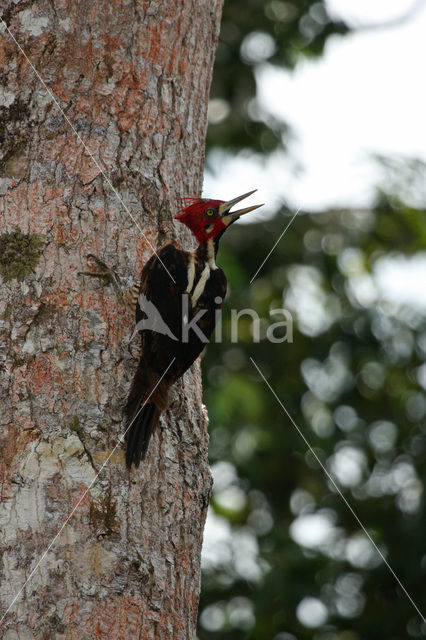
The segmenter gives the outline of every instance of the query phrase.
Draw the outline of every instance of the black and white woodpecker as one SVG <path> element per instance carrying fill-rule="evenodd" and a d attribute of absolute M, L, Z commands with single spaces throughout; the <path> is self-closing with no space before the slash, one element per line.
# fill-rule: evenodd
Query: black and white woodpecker
<path fill-rule="evenodd" d="M 190 251 L 176 248 L 173 244 L 168 244 L 152 255 L 142 270 L 139 289 L 133 287 L 136 309 L 136 329 L 140 331 L 141 341 L 141 357 L 131 387 L 125 408 L 126 422 L 126 464 L 130 469 L 133 463 L 137 468 L 145 456 L 151 435 L 161 414 L 169 405 L 169 389 L 185 372 L 201 353 L 212 333 L 226 294 L 227 282 L 223 270 L 215 264 L 220 238 L 229 226 L 243 215 L 263 205 L 255 205 L 233 212 L 229 211 L 235 204 L 253 194 L 255 190 L 228 201 L 194 198 L 183 198 L 184 208 L 175 218 L 190 228 L 198 243 L 197 249 Z M 105 265 L 95 258 L 100 266 Z"/>

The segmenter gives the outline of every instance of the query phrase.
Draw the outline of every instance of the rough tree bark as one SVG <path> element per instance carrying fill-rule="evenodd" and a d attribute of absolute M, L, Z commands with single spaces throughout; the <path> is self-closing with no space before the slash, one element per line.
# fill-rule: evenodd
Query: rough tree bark
<path fill-rule="evenodd" d="M 190 369 L 179 386 L 179 396 L 164 417 L 151 442 L 147 461 L 136 471 L 125 470 L 122 445 L 115 448 L 123 429 L 122 408 L 136 364 L 135 347 L 129 344 L 134 318 L 119 305 L 113 291 L 94 279 L 83 279 L 77 272 L 87 269 L 86 254 L 95 253 L 116 267 L 125 285 L 135 281 L 152 249 L 172 239 L 187 246 L 190 238 L 172 222 L 179 196 L 201 192 L 207 100 L 219 27 L 222 0 L 113 0 L 41 0 L 37 2 L 0 1 L 0 11 L 5 22 L 0 24 L 0 284 L 0 404 L 1 445 L 0 468 L 0 544 L 3 553 L 0 580 L 1 636 L 8 640 L 193 638 L 195 632 L 200 578 L 200 549 L 211 483 L 208 465 L 206 419 L 202 406 L 199 364 Z M 33 64 L 60 103 L 60 110 L 28 62 Z M 29 59 L 21 52 L 4 25 L 9 28 Z M 79 141 L 67 118 L 85 143 Z M 145 232 L 143 237 L 131 215 Z"/>

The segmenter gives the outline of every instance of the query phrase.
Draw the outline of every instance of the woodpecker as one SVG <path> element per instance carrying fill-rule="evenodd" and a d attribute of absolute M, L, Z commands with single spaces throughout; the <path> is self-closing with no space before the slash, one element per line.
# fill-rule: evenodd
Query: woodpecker
<path fill-rule="evenodd" d="M 212 333 L 226 294 L 227 282 L 223 270 L 215 264 L 220 239 L 228 227 L 243 215 L 263 205 L 254 205 L 231 213 L 231 207 L 256 192 L 254 190 L 228 201 L 199 198 L 184 198 L 182 211 L 174 217 L 190 229 L 198 244 L 195 250 L 187 251 L 168 244 L 152 255 L 142 270 L 140 284 L 131 289 L 136 308 L 136 328 L 141 334 L 141 357 L 130 390 L 125 408 L 126 424 L 126 464 L 129 469 L 134 465 L 137 469 L 146 454 L 150 438 L 162 412 L 169 407 L 169 389 L 185 372 L 201 353 Z M 92 256 L 100 266 L 105 267 L 104 263 Z"/>

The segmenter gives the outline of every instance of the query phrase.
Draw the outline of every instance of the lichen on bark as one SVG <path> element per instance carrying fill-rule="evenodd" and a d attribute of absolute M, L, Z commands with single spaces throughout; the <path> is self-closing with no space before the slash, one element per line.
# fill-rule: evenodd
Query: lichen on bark
<path fill-rule="evenodd" d="M 27 276 L 35 271 L 40 259 L 45 240 L 41 234 L 35 234 L 23 233 L 18 227 L 13 232 L 0 234 L 0 274 L 5 282 L 15 279 L 22 281 Z"/>

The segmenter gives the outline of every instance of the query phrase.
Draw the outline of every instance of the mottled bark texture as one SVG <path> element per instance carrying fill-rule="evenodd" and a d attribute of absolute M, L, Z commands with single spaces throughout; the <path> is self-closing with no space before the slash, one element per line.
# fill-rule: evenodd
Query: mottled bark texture
<path fill-rule="evenodd" d="M 173 221 L 178 196 L 201 192 L 207 101 L 220 18 L 221 0 L 83 0 L 45 0 L 0 2 L 0 14 L 143 230 L 143 236 L 5 28 L 0 24 L 0 278 L 1 378 L 0 535 L 2 558 L 0 582 L 1 636 L 7 640 L 193 638 L 195 631 L 200 578 L 200 548 L 210 489 L 205 415 L 202 408 L 199 364 L 193 367 L 177 386 L 177 396 L 152 439 L 147 462 L 129 474 L 124 465 L 123 446 L 119 446 L 92 486 L 95 476 L 116 445 L 123 429 L 122 408 L 137 361 L 136 342 L 129 345 L 134 319 L 118 302 L 112 288 L 77 274 L 87 268 L 86 256 L 90 251 L 114 266 L 127 286 L 137 278 L 152 249 L 173 240 L 188 248 L 191 239 Z M 77 503 L 75 511 L 27 583 L 27 579 Z"/>

